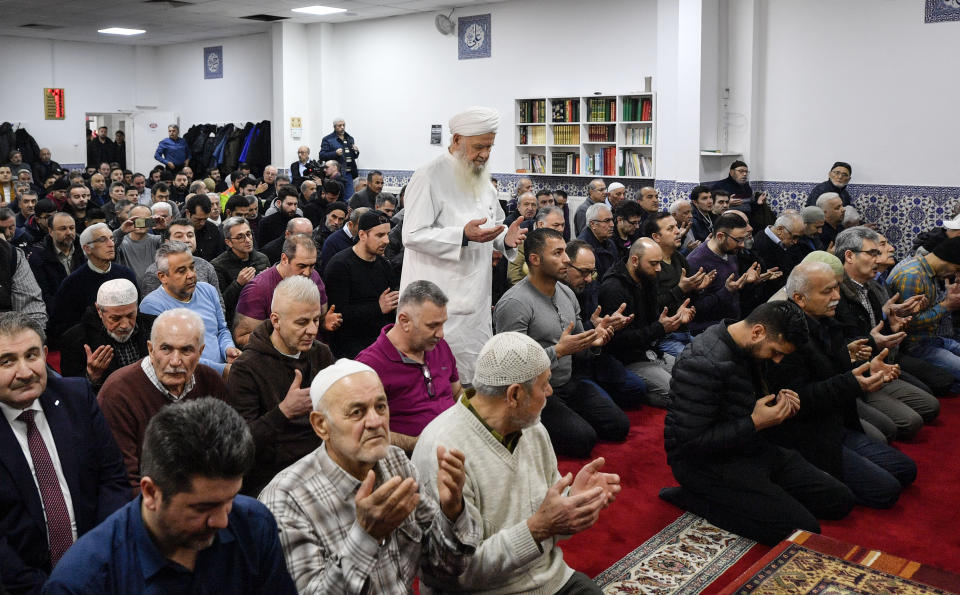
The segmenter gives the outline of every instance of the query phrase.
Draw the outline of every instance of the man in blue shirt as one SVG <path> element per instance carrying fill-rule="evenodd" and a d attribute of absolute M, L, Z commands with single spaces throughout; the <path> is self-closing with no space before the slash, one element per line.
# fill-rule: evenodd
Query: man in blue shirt
<path fill-rule="evenodd" d="M 143 298 L 139 310 L 145 314 L 158 315 L 167 310 L 185 307 L 195 312 L 203 319 L 205 330 L 205 345 L 200 362 L 223 374 L 227 364 L 232 363 L 240 354 L 240 350 L 235 347 L 230 331 L 227 325 L 216 289 L 207 283 L 197 281 L 194 259 L 188 244 L 176 241 L 170 241 L 160 246 L 156 254 L 157 273 L 161 286 Z"/>
<path fill-rule="evenodd" d="M 267 508 L 256 500 L 238 494 L 243 476 L 254 463 L 255 446 L 246 422 L 227 404 L 217 399 L 205 398 L 165 407 L 153 417 L 145 433 L 141 464 L 141 495 L 77 541 L 60 562 L 44 587 L 44 593 L 281 593 L 297 593 L 284 561 L 276 522 Z"/>
<path fill-rule="evenodd" d="M 177 171 L 190 163 L 191 154 L 188 143 L 183 139 L 179 137 L 179 126 L 175 124 L 168 125 L 168 132 L 169 138 L 161 140 L 155 153 L 155 159 L 165 166 L 169 171 Z"/>

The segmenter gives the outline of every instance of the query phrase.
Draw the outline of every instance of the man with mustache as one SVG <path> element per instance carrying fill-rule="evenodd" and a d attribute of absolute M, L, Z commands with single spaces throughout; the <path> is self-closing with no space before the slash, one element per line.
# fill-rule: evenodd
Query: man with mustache
<path fill-rule="evenodd" d="M 161 410 L 149 424 L 144 438 L 141 494 L 73 546 L 45 587 L 50 593 L 264 593 L 291 595 L 297 592 L 285 567 L 277 533 L 277 525 L 265 507 L 253 499 L 238 495 L 243 474 L 253 465 L 255 448 L 250 433 L 240 416 L 227 405 L 215 399 L 205 398 Z"/>
<path fill-rule="evenodd" d="M 127 279 L 115 279 L 102 284 L 98 292 L 96 303 L 86 311 L 80 323 L 71 328 L 62 338 L 61 355 L 61 373 L 65 376 L 86 377 L 98 391 L 109 375 L 121 368 L 137 361 L 147 355 L 147 340 L 155 317 L 139 313 L 137 302 L 138 297 L 137 288 Z"/>
<path fill-rule="evenodd" d="M 312 409 L 309 420 L 323 444 L 279 474 L 259 495 L 277 520 L 288 569 L 301 593 L 362 593 L 405 594 L 411 592 L 413 580 L 420 571 L 452 580 L 466 568 L 469 558 L 480 543 L 482 529 L 475 517 L 467 512 L 464 505 L 465 455 L 457 449 L 435 448 L 437 497 L 420 488 L 420 474 L 401 449 L 390 445 L 388 400 L 376 372 L 364 363 L 343 359 L 319 372 L 310 386 Z"/>
<path fill-rule="evenodd" d="M 129 498 L 120 453 L 96 403 L 95 396 L 85 380 L 48 375 L 43 327 L 21 312 L 0 313 L 0 485 L 0 524 L 3 528 L 0 544 L 0 583 L 11 593 L 38 592 L 58 560 L 76 540 L 125 504 Z"/>
<path fill-rule="evenodd" d="M 163 244 L 156 252 L 157 274 L 162 285 L 144 297 L 140 307 L 144 313 L 157 315 L 166 310 L 186 307 L 199 314 L 205 322 L 205 346 L 201 351 L 201 362 L 226 376 L 227 367 L 240 355 L 240 351 L 234 344 L 216 288 L 209 283 L 198 281 L 194 259 L 190 246 L 184 242 L 170 241 Z"/>
<path fill-rule="evenodd" d="M 408 286 L 400 297 L 397 307 L 397 322 L 385 325 L 375 342 L 357 355 L 356 359 L 374 369 L 382 381 L 391 410 L 391 442 L 408 453 L 412 452 L 424 427 L 443 411 L 452 406 L 462 390 L 454 356 L 444 338 L 444 324 L 447 318 L 447 298 L 437 285 L 429 281 L 416 281 Z"/>
<path fill-rule="evenodd" d="M 197 314 L 184 307 L 164 311 L 155 319 L 147 346 L 149 355 L 112 373 L 100 390 L 97 399 L 122 453 L 130 486 L 135 494 L 139 492 L 141 481 L 140 466 L 145 431 L 150 420 L 164 405 L 210 396 L 226 400 L 226 389 L 220 375 L 212 369 L 200 363 L 200 356 L 204 348 L 204 322 Z"/>
<path fill-rule="evenodd" d="M 449 298 L 446 332 L 462 378 L 472 379 L 475 359 L 480 349 L 492 334 L 491 307 L 492 266 L 492 252 L 497 249 L 510 261 L 516 257 L 515 249 L 523 240 L 522 218 L 518 218 L 508 228 L 503 225 L 504 215 L 486 167 L 500 121 L 499 113 L 491 108 L 473 107 L 451 118 L 449 126 L 452 137 L 449 150 L 416 171 L 407 186 L 402 236 L 405 249 L 400 291 L 415 280 L 428 280 L 437 284 Z"/>

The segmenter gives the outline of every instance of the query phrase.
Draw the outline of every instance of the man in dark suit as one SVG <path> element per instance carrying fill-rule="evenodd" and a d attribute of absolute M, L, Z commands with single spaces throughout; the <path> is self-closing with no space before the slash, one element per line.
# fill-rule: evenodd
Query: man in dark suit
<path fill-rule="evenodd" d="M 0 445 L 0 583 L 11 593 L 38 591 L 59 559 L 76 540 L 126 503 L 131 497 L 121 455 L 87 379 L 48 377 L 43 328 L 20 312 L 8 312 L 0 315 Z"/>

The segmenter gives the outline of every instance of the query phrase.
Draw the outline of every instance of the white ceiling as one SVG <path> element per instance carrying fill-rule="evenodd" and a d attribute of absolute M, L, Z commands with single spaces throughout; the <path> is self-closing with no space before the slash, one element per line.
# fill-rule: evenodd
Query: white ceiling
<path fill-rule="evenodd" d="M 460 8 L 505 0 L 186 0 L 191 4 L 175 7 L 166 2 L 158 3 L 141 0 L 0 0 L 0 35 L 79 41 L 101 42 L 131 45 L 161 45 L 234 36 L 268 31 L 271 23 L 247 20 L 239 17 L 257 14 L 291 17 L 283 22 L 312 23 L 323 22 L 338 23 L 426 12 L 448 12 L 455 7 Z M 319 17 L 294 13 L 290 9 L 311 5 L 321 5 L 347 9 L 347 12 Z M 121 27 L 147 30 L 145 34 L 128 37 L 98 34 L 96 30 L 109 27 Z M 63 27 L 51 30 L 40 30 L 21 27 L 30 23 Z"/>

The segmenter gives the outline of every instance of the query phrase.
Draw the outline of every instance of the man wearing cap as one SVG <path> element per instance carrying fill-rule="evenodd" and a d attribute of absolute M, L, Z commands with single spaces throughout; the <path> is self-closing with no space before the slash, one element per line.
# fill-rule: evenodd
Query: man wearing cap
<path fill-rule="evenodd" d="M 348 207 L 346 203 L 339 201 L 335 201 L 326 205 L 323 212 L 323 218 L 321 224 L 315 226 L 313 234 L 313 238 L 319 253 L 328 238 L 341 229 L 346 221 L 348 211 Z"/>
<path fill-rule="evenodd" d="M 383 256 L 388 240 L 390 220 L 384 213 L 370 210 L 360 216 L 358 223 L 358 241 L 350 249 L 344 250 L 332 257 L 324 272 L 324 283 L 328 290 L 329 303 L 337 308 L 343 317 L 343 326 L 332 335 L 331 347 L 338 356 L 352 358 L 376 340 L 382 328 L 394 320 L 399 297 L 397 289 L 399 279 L 391 264 Z"/>
<path fill-rule="evenodd" d="M 448 151 L 415 172 L 405 192 L 405 212 L 402 236 L 405 248 L 400 290 L 415 280 L 430 280 L 443 289 L 449 299 L 446 332 L 463 378 L 472 378 L 474 361 L 481 347 L 491 335 L 491 293 L 483 289 L 491 287 L 493 272 L 491 265 L 494 248 L 510 260 L 516 257 L 515 249 L 525 235 L 519 218 L 507 228 L 501 224 L 504 216 L 486 166 L 500 120 L 498 112 L 490 108 L 474 107 L 451 118 L 449 123 L 452 139 Z"/>
<path fill-rule="evenodd" d="M 850 205 L 853 201 L 847 187 L 851 178 L 852 170 L 852 166 L 846 162 L 838 161 L 834 163 L 829 172 L 827 180 L 816 185 L 810 192 L 807 198 L 806 205 L 811 206 L 816 205 L 818 198 L 823 194 L 828 192 L 837 193 L 840 197 L 844 206 Z"/>
<path fill-rule="evenodd" d="M 607 195 L 605 203 L 612 212 L 620 203 L 626 200 L 626 188 L 622 183 L 614 182 L 607 187 Z"/>
<path fill-rule="evenodd" d="M 947 239 L 960 236 L 960 214 L 950 219 L 944 219 L 941 226 L 918 234 L 914 240 L 912 245 L 912 249 L 916 255 L 925 255 L 929 253 L 940 243 Z"/>
<path fill-rule="evenodd" d="M 317 373 L 310 387 L 312 410 L 309 420 L 323 444 L 276 476 L 259 496 L 277 519 L 287 566 L 300 592 L 323 593 L 409 593 L 415 576 L 422 571 L 451 583 L 462 573 L 480 541 L 482 529 L 476 517 L 464 511 L 464 453 L 438 445 L 433 453 L 437 461 L 435 498 L 420 487 L 421 476 L 402 450 L 390 445 L 388 399 L 374 369 L 360 362 L 343 359 Z"/>
<path fill-rule="evenodd" d="M 599 471 L 605 462 L 601 457 L 584 466 L 576 475 L 560 476 L 548 433 L 538 418 L 552 392 L 550 381 L 550 359 L 538 342 L 521 333 L 505 332 L 491 337 L 478 356 L 473 384 L 477 394 L 469 400 L 465 396 L 427 425 L 420 437 L 411 460 L 423 478 L 423 489 L 432 497 L 437 497 L 437 449 L 445 447 L 471 453 L 463 490 L 466 513 L 483 526 L 483 541 L 455 582 L 426 572 L 422 578 L 422 592 L 478 592 L 481 587 L 488 592 L 597 593 L 602 592 L 587 576 L 566 566 L 558 540 L 590 528 L 620 491 L 619 476 Z"/>
<path fill-rule="evenodd" d="M 350 211 L 349 216 L 340 229 L 329 236 L 323 245 L 319 252 L 317 268 L 318 272 L 323 276 L 325 270 L 326 264 L 332 257 L 340 252 L 349 248 L 357 241 L 357 237 L 359 220 L 362 215 L 371 210 L 366 207 L 360 207 Z"/>
<path fill-rule="evenodd" d="M 138 290 L 128 279 L 115 279 L 106 282 L 99 288 L 95 304 L 88 308 L 80 322 L 65 333 L 61 341 L 61 373 L 65 376 L 87 377 L 97 391 L 108 376 L 120 368 L 135 362 L 147 355 L 147 341 L 155 316 L 138 313 Z"/>

